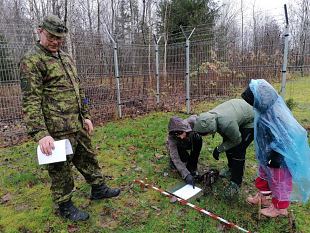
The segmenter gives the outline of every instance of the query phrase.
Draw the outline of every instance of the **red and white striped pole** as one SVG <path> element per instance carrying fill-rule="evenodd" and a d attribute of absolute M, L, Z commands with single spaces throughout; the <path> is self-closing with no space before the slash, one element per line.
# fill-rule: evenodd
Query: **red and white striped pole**
<path fill-rule="evenodd" d="M 220 217 L 200 207 L 190 203 L 186 200 L 176 196 L 172 194 L 145 182 L 141 180 L 134 180 L 134 182 L 140 184 L 141 188 L 147 187 L 145 188 L 151 188 L 170 198 L 174 198 L 183 205 L 185 205 L 189 206 L 197 211 L 209 216 L 210 217 L 223 223 L 228 227 L 232 228 L 233 227 L 238 229 L 241 231 L 249 233 L 251 232 L 239 226 Z"/>

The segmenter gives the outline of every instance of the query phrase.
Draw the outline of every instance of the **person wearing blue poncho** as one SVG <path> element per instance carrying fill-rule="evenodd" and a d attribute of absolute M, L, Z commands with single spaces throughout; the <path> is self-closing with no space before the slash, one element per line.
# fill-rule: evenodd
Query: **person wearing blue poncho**
<path fill-rule="evenodd" d="M 251 204 L 257 204 L 261 201 L 262 205 L 266 207 L 261 210 L 261 214 L 270 217 L 285 216 L 289 215 L 287 209 L 290 205 L 290 201 L 300 201 L 304 203 L 308 201 L 310 196 L 310 150 L 306 130 L 297 122 L 281 97 L 277 93 L 275 89 L 266 81 L 262 79 L 251 80 L 249 86 L 242 94 L 242 98 L 254 107 L 255 116 L 254 119 L 254 140 L 255 144 L 256 158 L 259 164 L 258 172 L 258 176 L 255 181 L 255 185 L 259 191 L 255 196 L 249 196 L 246 201 Z M 272 196 L 271 202 L 267 199 L 268 194 Z"/>

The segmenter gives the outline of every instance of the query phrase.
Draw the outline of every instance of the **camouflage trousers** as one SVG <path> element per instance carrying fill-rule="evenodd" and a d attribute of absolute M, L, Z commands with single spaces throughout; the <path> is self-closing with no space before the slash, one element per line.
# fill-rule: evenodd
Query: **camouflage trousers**
<path fill-rule="evenodd" d="M 51 179 L 51 190 L 52 196 L 54 203 L 58 204 L 70 200 L 72 196 L 72 192 L 74 188 L 74 181 L 72 171 L 72 165 L 74 165 L 77 169 L 84 177 L 87 183 L 92 184 L 104 184 L 104 178 L 101 173 L 99 165 L 97 160 L 96 155 L 92 147 L 90 137 L 84 129 L 83 129 L 78 132 L 73 134 L 65 135 L 58 137 L 54 137 L 55 140 L 65 139 L 69 139 L 71 143 L 73 149 L 74 155 L 67 155 L 67 161 L 50 164 L 47 167 L 48 172 Z"/>

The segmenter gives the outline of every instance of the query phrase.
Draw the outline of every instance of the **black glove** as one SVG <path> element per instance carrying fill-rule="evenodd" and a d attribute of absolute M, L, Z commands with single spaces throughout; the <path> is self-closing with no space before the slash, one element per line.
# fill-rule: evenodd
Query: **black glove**
<path fill-rule="evenodd" d="M 185 178 L 185 182 L 188 184 L 193 186 L 194 189 L 195 187 L 195 182 L 194 177 L 190 174 L 188 174 Z"/>
<path fill-rule="evenodd" d="M 272 150 L 270 153 L 269 158 L 268 156 L 267 166 L 273 168 L 281 168 L 279 167 L 283 166 L 284 159 L 282 155 L 277 152 Z"/>
<path fill-rule="evenodd" d="M 201 135 L 200 135 L 196 132 L 192 132 L 190 135 L 192 141 L 198 141 L 202 140 Z"/>
<path fill-rule="evenodd" d="M 219 153 L 218 148 L 219 147 L 216 147 L 213 152 L 213 157 L 215 160 L 219 160 L 220 151 Z"/>

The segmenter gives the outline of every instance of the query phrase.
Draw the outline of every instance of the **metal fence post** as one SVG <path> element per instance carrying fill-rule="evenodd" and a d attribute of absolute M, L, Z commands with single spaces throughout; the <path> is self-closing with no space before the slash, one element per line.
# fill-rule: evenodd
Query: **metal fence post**
<path fill-rule="evenodd" d="M 186 38 L 186 43 L 185 47 L 186 51 L 186 76 L 185 74 L 186 82 L 186 111 L 188 115 L 190 112 L 190 82 L 189 78 L 190 66 L 190 59 L 189 54 L 190 50 L 189 45 L 190 47 L 190 40 L 189 40 L 195 29 L 195 27 L 191 32 L 190 34 L 187 38 L 185 31 L 183 29 L 182 24 L 180 27 L 183 33 L 185 38 Z"/>
<path fill-rule="evenodd" d="M 110 39 L 113 43 L 114 65 L 116 82 L 117 96 L 117 104 L 118 114 L 119 118 L 122 118 L 121 99 L 120 98 L 120 83 L 119 78 L 120 80 L 119 74 L 118 57 L 117 43 L 115 41 L 109 32 L 107 28 L 106 29 L 106 30 Z"/>
<path fill-rule="evenodd" d="M 286 83 L 287 62 L 288 54 L 288 46 L 289 28 L 288 17 L 286 4 L 284 4 L 284 8 L 286 21 L 286 24 L 284 38 L 285 36 L 284 47 L 283 61 L 282 70 L 282 76 L 281 89 L 280 94 L 285 101 Z"/>
<path fill-rule="evenodd" d="M 159 104 L 160 100 L 160 87 L 159 70 L 159 52 L 158 45 L 161 38 L 161 35 L 157 41 L 157 39 L 155 34 L 153 34 L 154 38 L 155 50 L 155 68 L 156 84 L 156 103 Z"/>

